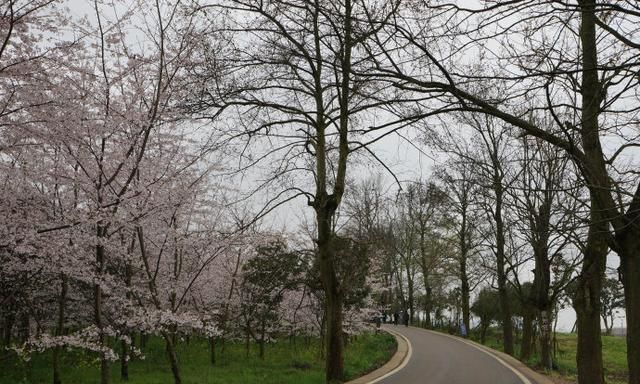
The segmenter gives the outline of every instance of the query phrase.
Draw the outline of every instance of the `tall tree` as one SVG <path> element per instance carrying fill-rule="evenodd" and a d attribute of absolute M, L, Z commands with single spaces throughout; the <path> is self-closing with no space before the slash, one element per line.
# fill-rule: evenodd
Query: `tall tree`
<path fill-rule="evenodd" d="M 315 215 L 318 266 L 324 292 L 326 309 L 326 382 L 341 382 L 344 376 L 343 307 L 344 293 L 337 274 L 336 234 L 333 224 L 336 212 L 344 198 L 350 155 L 359 149 L 367 150 L 367 143 L 378 135 L 358 122 L 366 119 L 366 112 L 379 105 L 387 93 L 370 80 L 354 76 L 354 68 L 369 66 L 371 53 L 361 49 L 364 40 L 376 30 L 366 19 L 379 20 L 389 18 L 394 4 L 377 4 L 356 0 L 329 2 L 316 0 L 274 1 L 266 2 L 237 0 L 222 2 L 211 7 L 226 10 L 228 33 L 241 32 L 234 49 L 230 49 L 229 55 L 210 62 L 211 68 L 223 68 L 227 76 L 218 84 L 203 78 L 203 97 L 201 107 L 227 111 L 238 120 L 240 131 L 229 132 L 229 138 L 244 140 L 243 168 L 275 159 L 261 188 L 269 185 L 277 187 L 261 213 L 265 213 L 293 198 L 305 196 Z M 305 185 L 313 185 L 312 189 L 305 189 Z"/>
<path fill-rule="evenodd" d="M 477 202 L 475 199 L 478 188 L 470 163 L 458 159 L 450 162 L 447 167 L 442 170 L 439 176 L 443 181 L 445 190 L 449 195 L 449 202 L 452 208 L 450 213 L 452 222 L 455 254 L 453 266 L 454 274 L 460 281 L 460 300 L 462 311 L 462 321 L 467 330 L 470 330 L 470 296 L 472 288 L 475 284 L 473 278 L 474 274 L 473 270 L 474 260 L 477 255 L 479 240 L 478 226 L 479 222 Z"/>
<path fill-rule="evenodd" d="M 510 193 L 514 202 L 513 206 L 517 215 L 520 231 L 532 250 L 534 262 L 534 277 L 532 285 L 527 292 L 523 292 L 525 307 L 531 306 L 535 309 L 540 331 L 540 364 L 548 370 L 553 369 L 551 329 L 553 321 L 553 311 L 557 301 L 574 273 L 574 267 L 571 260 L 564 260 L 564 251 L 571 242 L 578 224 L 578 202 L 579 185 L 571 186 L 570 181 L 573 175 L 567 158 L 563 156 L 561 151 L 538 139 L 532 138 L 523 138 L 522 149 L 522 158 L 518 160 L 522 165 L 520 175 Z M 524 360 L 530 352 L 531 340 L 523 338 L 521 356 Z"/>

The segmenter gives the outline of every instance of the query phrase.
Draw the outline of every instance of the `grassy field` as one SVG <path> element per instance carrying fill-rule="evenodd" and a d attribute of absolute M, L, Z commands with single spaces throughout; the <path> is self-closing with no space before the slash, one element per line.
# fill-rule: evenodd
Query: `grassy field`
<path fill-rule="evenodd" d="M 206 340 L 191 340 L 189 344 L 180 342 L 178 350 L 184 384 L 245 384 L 249 383 L 272 384 L 310 384 L 323 382 L 323 362 L 319 355 L 319 340 L 313 340 L 309 343 L 298 340 L 295 347 L 288 340 L 267 345 L 264 360 L 260 360 L 257 354 L 257 347 L 253 345 L 248 357 L 243 343 L 227 343 L 224 354 L 218 352 L 216 365 L 212 366 L 209 361 L 209 350 Z M 349 379 L 357 377 L 385 363 L 396 350 L 396 343 L 394 337 L 384 332 L 379 334 L 365 334 L 352 339 L 346 348 L 345 363 L 345 371 Z M 170 368 L 165 356 L 163 341 L 158 338 L 152 338 L 145 347 L 145 360 L 135 360 L 130 363 L 129 384 L 173 384 Z M 52 380 L 51 365 L 51 352 L 34 355 L 29 362 L 12 359 L 3 359 L 0 363 L 0 384 L 34 383 L 50 384 Z M 90 384 L 99 382 L 99 362 L 95 360 L 95 356 L 88 356 L 78 352 L 65 352 L 62 361 L 62 376 L 63 384 Z M 112 365 L 112 383 L 120 383 L 119 362 Z"/>
<path fill-rule="evenodd" d="M 626 354 L 626 339 L 623 337 L 611 336 L 602 336 L 603 350 L 603 360 L 606 379 L 608 383 L 625 383 L 628 373 Z M 577 381 L 576 355 L 577 345 L 577 338 L 576 334 L 557 333 L 557 352 L 554 361 L 557 370 L 551 373 L 554 376 L 559 376 L 568 381 L 573 382 Z M 497 337 L 501 334 L 493 328 L 488 335 L 485 345 L 497 350 L 502 350 L 501 340 Z M 537 356 L 533 356 L 530 360 L 526 362 L 530 366 L 536 369 L 537 363 Z M 516 351 L 520 351 L 520 345 L 516 342 Z"/>

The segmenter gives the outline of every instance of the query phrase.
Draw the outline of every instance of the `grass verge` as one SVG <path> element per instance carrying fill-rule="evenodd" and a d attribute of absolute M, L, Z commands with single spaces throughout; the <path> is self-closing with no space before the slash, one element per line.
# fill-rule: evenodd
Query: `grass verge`
<path fill-rule="evenodd" d="M 577 335 L 574 333 L 558 333 L 556 337 L 557 341 L 555 349 L 554 365 L 556 369 L 551 372 L 545 372 L 540 368 L 538 363 L 539 359 L 537 354 L 534 352 L 530 360 L 524 362 L 532 368 L 556 378 L 561 382 L 577 383 L 577 365 L 576 361 L 577 345 Z M 616 336 L 606 336 L 602 335 L 602 345 L 603 361 L 606 383 L 619 384 L 626 383 L 628 375 L 628 370 L 626 356 L 627 351 L 625 338 Z M 484 345 L 496 350 L 503 351 L 502 339 L 499 330 L 493 329 L 489 329 Z M 479 343 L 479 337 L 472 332 L 471 338 L 475 341 Z M 520 351 L 520 344 L 518 339 L 515 346 L 516 353 Z"/>
<path fill-rule="evenodd" d="M 257 346 L 251 345 L 248 355 L 244 343 L 227 343 L 223 354 L 218 346 L 216 365 L 211 365 L 209 347 L 205 339 L 192 339 L 188 343 L 184 340 L 177 345 L 183 384 L 245 384 L 249 383 L 272 384 L 318 384 L 324 382 L 323 361 L 320 355 L 319 339 L 304 340 L 299 339 L 294 343 L 289 340 L 281 340 L 266 346 L 264 361 L 258 357 Z M 345 353 L 345 375 L 348 380 L 358 377 L 384 364 L 395 352 L 397 345 L 394 337 L 383 332 L 378 334 L 370 333 L 353 337 L 347 346 Z M 163 339 L 153 337 L 149 339 L 144 350 L 145 360 L 136 359 L 130 362 L 128 384 L 173 384 L 170 367 L 165 355 Z M 51 358 L 51 351 L 33 355 L 29 362 L 13 357 L 0 359 L 0 384 L 48 384 L 52 383 Z M 65 351 L 61 360 L 63 384 L 88 384 L 99 383 L 99 362 L 95 356 L 76 351 Z M 115 362 L 112 366 L 112 383 L 120 383 L 120 362 Z"/>

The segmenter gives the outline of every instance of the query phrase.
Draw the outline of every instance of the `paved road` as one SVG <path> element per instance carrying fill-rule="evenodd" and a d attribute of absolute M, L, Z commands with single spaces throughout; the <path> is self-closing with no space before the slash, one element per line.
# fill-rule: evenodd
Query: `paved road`
<path fill-rule="evenodd" d="M 417 328 L 391 325 L 386 327 L 403 335 L 410 341 L 412 349 L 412 355 L 406 366 L 401 370 L 377 383 L 378 384 L 523 384 L 516 374 L 492 356 L 462 341 L 440 334 Z"/>

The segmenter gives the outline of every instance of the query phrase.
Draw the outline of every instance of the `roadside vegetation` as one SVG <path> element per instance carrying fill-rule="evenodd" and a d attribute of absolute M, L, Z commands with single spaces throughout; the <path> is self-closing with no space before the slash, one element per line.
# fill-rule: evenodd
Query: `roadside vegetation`
<path fill-rule="evenodd" d="M 248 352 L 245 344 L 240 342 L 227 342 L 223 352 L 219 349 L 215 365 L 211 364 L 209 344 L 206 339 L 192 339 L 179 342 L 177 348 L 185 384 L 229 384 L 252 383 L 304 384 L 323 383 L 324 377 L 320 341 L 316 338 L 300 338 L 296 340 L 284 339 L 269 344 L 266 348 L 264 359 L 259 358 L 259 347 L 252 343 Z M 345 362 L 346 379 L 356 378 L 384 364 L 395 351 L 397 347 L 394 337 L 382 331 L 382 333 L 366 333 L 352 337 L 346 347 Z M 173 381 L 171 369 L 165 354 L 165 348 L 163 340 L 157 336 L 149 339 L 143 351 L 145 359 L 132 359 L 129 369 L 129 384 L 159 384 Z M 48 383 L 52 381 L 50 365 L 53 352 L 49 350 L 43 353 L 32 355 L 31 359 L 26 361 L 13 357 L 0 360 L 0 384 L 27 383 L 31 384 Z M 96 356 L 76 351 L 67 351 L 62 355 L 63 367 L 61 377 L 65 382 L 87 384 L 98 383 L 100 379 L 99 369 L 100 363 Z M 113 364 L 111 368 L 111 379 L 113 383 L 121 383 L 119 365 Z"/>
<path fill-rule="evenodd" d="M 559 378 L 565 381 L 577 383 L 577 366 L 576 362 L 577 344 L 577 335 L 574 333 L 556 333 L 553 351 L 554 371 L 543 372 L 555 378 Z M 603 368 L 604 366 L 605 379 L 607 383 L 625 383 L 628 377 L 628 371 L 626 359 L 627 347 L 625 338 L 618 336 L 608 336 L 602 335 Z M 484 345 L 496 350 L 503 351 L 503 346 L 500 329 L 490 328 L 487 332 Z M 535 348 L 530 358 L 524 362 L 531 367 L 538 370 L 543 371 L 539 364 L 539 348 Z M 480 343 L 480 336 L 479 332 L 471 332 L 471 339 Z M 521 350 L 521 341 L 518 337 L 516 340 L 516 352 Z"/>

